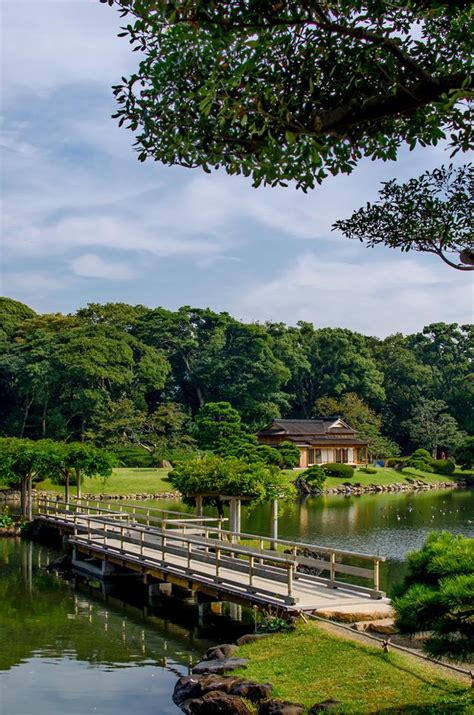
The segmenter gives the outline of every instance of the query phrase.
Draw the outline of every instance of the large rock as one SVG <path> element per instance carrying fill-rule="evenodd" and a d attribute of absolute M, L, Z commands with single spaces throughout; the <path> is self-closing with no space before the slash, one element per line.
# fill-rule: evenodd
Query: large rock
<path fill-rule="evenodd" d="M 398 632 L 393 618 L 387 618 L 378 620 L 357 622 L 352 625 L 352 629 L 362 632 L 374 632 L 387 635 L 392 635 Z"/>
<path fill-rule="evenodd" d="M 303 715 L 304 711 L 304 707 L 300 704 L 277 700 L 268 700 L 261 703 L 259 710 L 259 715 Z"/>
<path fill-rule="evenodd" d="M 252 711 L 250 710 L 241 698 L 219 691 L 211 691 L 196 699 L 191 700 L 186 703 L 186 712 L 192 715 L 253 715 Z"/>
<path fill-rule="evenodd" d="M 232 657 L 237 650 L 238 646 L 234 644 L 222 644 L 209 648 L 206 653 L 202 659 L 204 661 L 219 660 L 223 660 Z"/>
<path fill-rule="evenodd" d="M 395 617 L 394 609 L 388 602 L 372 601 L 370 603 L 351 605 L 343 605 L 336 607 L 325 607 L 314 611 L 315 615 L 331 620 L 349 623 L 354 623 L 360 621 L 378 620 Z"/>
<path fill-rule="evenodd" d="M 201 681 L 199 677 L 183 676 L 176 682 L 172 697 L 173 702 L 179 707 L 183 703 L 188 700 L 201 695 Z"/>
<path fill-rule="evenodd" d="M 252 681 L 242 679 L 233 686 L 231 692 L 233 694 L 246 699 L 252 702 L 258 702 L 270 698 L 273 688 L 272 684 L 268 683 L 259 683 Z"/>
<path fill-rule="evenodd" d="M 201 674 L 212 673 L 219 674 L 232 671 L 241 668 L 245 668 L 250 660 L 242 658 L 226 658 L 228 659 L 205 661 L 201 661 L 194 666 L 192 670 L 192 674 Z"/>
<path fill-rule="evenodd" d="M 272 634 L 263 633 L 261 634 L 246 634 L 238 638 L 236 642 L 239 647 L 246 644 L 252 642 L 266 638 L 267 638 Z"/>

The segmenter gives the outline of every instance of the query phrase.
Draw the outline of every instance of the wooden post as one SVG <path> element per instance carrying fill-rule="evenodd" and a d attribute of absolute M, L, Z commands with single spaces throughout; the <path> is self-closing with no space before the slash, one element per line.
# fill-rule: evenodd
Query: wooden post
<path fill-rule="evenodd" d="M 201 494 L 197 494 L 196 496 L 195 494 L 195 505 L 196 515 L 198 516 L 202 516 L 203 514 L 203 498 Z"/>
<path fill-rule="evenodd" d="M 374 589 L 378 591 L 379 589 L 379 566 L 380 562 L 376 559 L 374 562 L 374 577 L 373 575 L 374 581 Z"/>
<path fill-rule="evenodd" d="M 120 529 L 120 546 L 122 553 L 124 549 L 124 528 L 121 524 Z"/>
<path fill-rule="evenodd" d="M 188 539 L 187 546 L 187 567 L 189 571 L 191 567 L 191 543 Z"/>
<path fill-rule="evenodd" d="M 330 557 L 330 580 L 331 584 L 330 586 L 331 588 L 335 588 L 334 582 L 335 580 L 335 556 L 336 558 L 335 552 L 331 552 Z"/>
<path fill-rule="evenodd" d="M 273 499 L 271 503 L 271 538 L 277 540 L 278 538 L 278 499 Z M 271 550 L 277 550 L 277 544 L 272 541 L 271 546 Z"/>
<path fill-rule="evenodd" d="M 288 565 L 287 573 L 288 595 L 290 597 L 292 597 L 293 593 L 293 568 L 292 563 Z"/>
<path fill-rule="evenodd" d="M 221 551 L 218 547 L 215 551 L 215 556 L 216 574 L 216 578 L 218 578 L 219 574 L 220 563 L 220 559 Z"/>
<path fill-rule="evenodd" d="M 254 567 L 254 557 L 250 555 L 249 564 L 249 585 L 251 586 L 253 585 Z"/>
<path fill-rule="evenodd" d="M 140 532 L 140 556 L 143 557 L 144 536 L 144 533 L 142 529 Z"/>
<path fill-rule="evenodd" d="M 163 562 L 165 559 L 166 537 L 165 533 L 166 527 L 166 522 L 165 519 L 162 523 L 162 556 Z"/>
<path fill-rule="evenodd" d="M 240 534 L 241 528 L 241 499 L 238 497 L 231 497 L 229 504 L 230 530 L 232 533 L 231 539 L 231 543 L 234 543 L 240 539 L 236 534 Z"/>

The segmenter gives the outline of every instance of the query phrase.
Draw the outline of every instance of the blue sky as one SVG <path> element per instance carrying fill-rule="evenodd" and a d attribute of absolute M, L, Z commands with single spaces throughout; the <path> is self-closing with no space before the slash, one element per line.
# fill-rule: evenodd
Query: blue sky
<path fill-rule="evenodd" d="M 40 312 L 71 311 L 90 302 L 120 301 L 172 308 L 187 304 L 228 311 L 243 320 L 311 321 L 318 326 L 340 326 L 379 336 L 399 331 L 411 332 L 437 321 L 466 323 L 472 321 L 473 302 L 472 277 L 450 269 L 434 257 L 383 249 L 368 249 L 329 230 L 333 222 L 377 196 L 380 181 L 394 177 L 409 178 L 450 159 L 440 148 L 403 152 L 397 164 L 365 162 L 350 176 L 331 177 L 324 185 L 306 195 L 293 189 L 252 188 L 248 181 L 219 172 L 210 176 L 197 169 L 168 168 L 154 162 L 138 163 L 132 147 L 133 135 L 109 117 L 116 110 L 110 87 L 135 68 L 138 59 L 125 40 L 116 37 L 121 22 L 117 12 L 94 0 L 2 0 L 2 104 L 1 108 L 2 246 L 1 293 L 25 302 Z"/>

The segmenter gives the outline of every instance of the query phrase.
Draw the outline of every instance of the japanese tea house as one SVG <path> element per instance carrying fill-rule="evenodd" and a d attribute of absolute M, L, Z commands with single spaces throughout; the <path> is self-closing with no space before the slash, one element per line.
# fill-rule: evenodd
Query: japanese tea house
<path fill-rule="evenodd" d="M 367 464 L 368 457 L 367 442 L 358 439 L 356 431 L 344 422 L 337 416 L 306 420 L 298 419 L 277 419 L 257 434 L 259 443 L 274 446 L 286 441 L 293 442 L 300 450 L 300 467 L 306 467 L 316 464 L 334 463 L 334 462 L 354 465 Z"/>

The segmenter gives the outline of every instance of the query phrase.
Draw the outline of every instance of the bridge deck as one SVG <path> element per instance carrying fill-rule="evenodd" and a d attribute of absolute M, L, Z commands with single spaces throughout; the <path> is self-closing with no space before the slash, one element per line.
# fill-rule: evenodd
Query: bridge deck
<path fill-rule="evenodd" d="M 313 545 L 314 558 L 303 556 L 300 552 L 308 553 L 307 546 L 293 542 L 280 542 L 277 550 L 264 548 L 266 537 L 253 535 L 254 540 L 260 541 L 260 548 L 234 542 L 237 535 L 225 530 L 208 526 L 205 518 L 179 518 L 162 520 L 160 527 L 138 523 L 130 513 L 97 508 L 80 508 L 53 502 L 41 508 L 37 518 L 70 533 L 69 541 L 75 548 L 99 559 L 110 561 L 152 577 L 188 586 L 192 590 L 210 593 L 226 599 L 244 603 L 277 606 L 291 610 L 313 611 L 366 604 L 373 598 L 381 599 L 384 595 L 378 588 L 378 562 L 384 558 L 338 551 Z M 374 588 L 369 588 L 335 578 L 337 573 L 362 578 L 374 578 Z M 343 556 L 349 556 L 349 561 L 373 559 L 374 570 L 343 563 Z M 326 569 L 330 578 L 320 576 Z M 291 548 L 281 549 L 291 543 Z"/>

